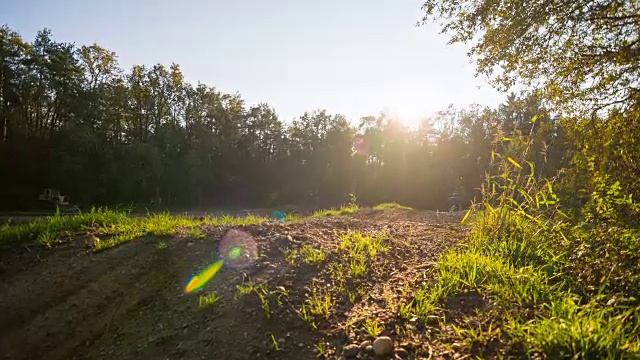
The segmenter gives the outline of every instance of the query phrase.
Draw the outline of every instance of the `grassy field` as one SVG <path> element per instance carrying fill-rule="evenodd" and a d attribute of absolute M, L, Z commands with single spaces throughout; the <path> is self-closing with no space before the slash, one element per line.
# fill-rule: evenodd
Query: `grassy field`
<path fill-rule="evenodd" d="M 381 204 L 369 210 L 353 205 L 316 212 L 305 218 L 286 213 L 284 221 L 253 215 L 192 218 L 155 213 L 138 219 L 110 209 L 97 209 L 71 216 L 56 215 L 23 224 L 0 227 L 0 243 L 6 251 L 28 245 L 56 255 L 58 248 L 82 248 L 110 265 L 88 265 L 110 273 L 114 264 L 127 264 L 114 277 L 141 271 L 150 280 L 127 311 L 146 309 L 161 321 L 165 333 L 162 348 L 186 343 L 180 332 L 186 326 L 218 326 L 208 338 L 191 342 L 183 357 L 194 358 L 208 348 L 208 341 L 219 343 L 219 356 L 243 357 L 236 349 L 249 349 L 253 355 L 271 358 L 374 358 L 379 351 L 384 356 L 414 359 L 443 358 L 635 358 L 640 356 L 640 309 L 636 299 L 619 291 L 627 282 L 616 283 L 604 277 L 590 283 L 580 279 L 591 257 L 578 261 L 571 249 L 584 229 L 571 225 L 553 205 L 554 195 L 550 186 L 546 187 L 518 204 L 508 200 L 510 193 L 497 194 L 494 203 L 477 204 L 466 215 L 422 212 L 394 203 Z M 256 240 L 259 254 L 238 279 L 238 269 L 225 268 L 195 298 L 194 303 L 185 302 L 170 285 L 180 281 L 176 274 L 194 273 L 192 264 L 203 261 L 200 254 L 217 253 L 219 240 L 230 229 L 236 229 Z M 102 337 L 85 339 L 92 348 L 115 352 L 119 358 L 135 358 L 138 354 L 120 340 L 123 332 L 135 339 L 142 334 L 155 334 L 157 329 L 143 323 L 147 318 L 118 313 L 121 304 L 82 295 L 83 301 L 103 301 L 107 308 L 113 307 L 117 325 L 108 325 Z M 84 263 L 84 255 L 62 255 L 58 262 L 43 261 L 41 265 L 52 284 L 64 284 L 64 277 L 75 278 L 67 263 Z M 2 345 L 25 349 L 29 342 L 17 337 L 31 334 L 35 340 L 43 336 L 9 315 L 5 320 L 15 331 L 15 337 L 2 333 Z M 183 312 L 216 316 L 205 323 L 175 315 Z M 19 279 L 25 271 L 6 268 L 3 280 Z M 140 301 L 158 290 L 161 297 L 142 307 Z M 56 287 L 43 287 L 42 298 L 56 297 Z M 83 358 L 98 358 L 96 351 L 86 351 Z M 98 319 L 104 315 L 101 311 L 85 310 Z M 144 348 L 141 353 L 153 357 L 156 350 Z M 49 353 L 36 345 L 33 355 Z M 9 301 L 25 298 L 7 293 Z M 243 333 L 225 327 L 235 323 Z M 630 229 L 628 243 L 637 244 Z M 129 242 L 119 253 L 112 248 Z M 391 348 L 379 350 L 388 338 Z M 73 352 L 85 348 L 75 344 Z"/>

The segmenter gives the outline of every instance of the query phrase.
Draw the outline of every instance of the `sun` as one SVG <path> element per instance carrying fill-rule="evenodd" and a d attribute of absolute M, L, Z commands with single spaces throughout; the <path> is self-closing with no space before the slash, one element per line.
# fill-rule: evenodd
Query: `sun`
<path fill-rule="evenodd" d="M 435 112 L 433 100 L 436 97 L 427 89 L 416 87 L 406 87 L 387 94 L 384 98 L 384 107 L 383 112 L 391 118 L 397 120 L 410 129 L 419 129 L 425 119 L 432 117 Z"/>

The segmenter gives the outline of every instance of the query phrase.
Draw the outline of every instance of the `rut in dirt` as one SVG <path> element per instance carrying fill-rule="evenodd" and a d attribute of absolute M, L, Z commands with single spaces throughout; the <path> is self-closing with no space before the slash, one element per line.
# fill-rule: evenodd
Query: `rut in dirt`
<path fill-rule="evenodd" d="M 404 339 L 396 331 L 397 316 L 388 302 L 408 300 L 412 294 L 399 291 L 432 281 L 429 271 L 437 257 L 465 237 L 467 229 L 459 225 L 460 214 L 407 211 L 363 211 L 354 215 L 305 220 L 300 222 L 224 227 L 201 227 L 207 237 L 199 239 L 177 236 L 163 239 L 148 237 L 96 254 L 77 243 L 40 253 L 20 251 L 2 254 L 3 269 L 0 278 L 0 359 L 242 359 L 253 358 L 288 359 L 308 359 L 316 357 L 339 358 L 346 343 L 367 339 L 366 332 L 357 324 L 360 319 L 370 317 L 380 322 L 383 334 L 389 334 L 400 343 Z M 362 281 L 357 299 L 349 299 L 337 290 L 329 269 L 332 262 L 338 261 L 339 234 L 350 232 L 389 236 L 389 250 L 375 258 L 380 270 Z M 242 268 L 223 267 L 204 287 L 203 293 L 215 292 L 220 298 L 212 307 L 199 307 L 199 294 L 184 294 L 185 284 L 192 275 L 217 259 L 218 242 L 230 227 L 250 234 L 257 244 L 259 256 L 250 266 Z M 316 287 L 332 298 L 330 315 L 313 326 L 301 318 L 300 309 Z M 327 258 L 318 264 L 294 263 L 289 255 L 307 245 L 327 254 Z M 268 291 L 268 312 L 261 297 L 254 295 L 238 296 L 238 285 L 263 284 Z M 429 345 L 417 343 L 412 358 L 420 358 Z"/>

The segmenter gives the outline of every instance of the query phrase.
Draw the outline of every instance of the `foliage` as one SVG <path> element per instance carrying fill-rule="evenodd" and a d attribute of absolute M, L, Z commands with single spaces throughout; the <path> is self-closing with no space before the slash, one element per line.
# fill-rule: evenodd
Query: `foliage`
<path fill-rule="evenodd" d="M 446 305 L 448 299 L 474 291 L 488 302 L 491 326 L 508 335 L 510 349 L 523 349 L 530 356 L 542 355 L 552 358 L 626 358 L 640 355 L 640 324 L 637 317 L 637 282 L 639 271 L 632 249 L 637 249 L 640 243 L 636 232 L 630 229 L 620 229 L 610 234 L 619 235 L 608 239 L 619 252 L 609 253 L 604 262 L 597 259 L 603 255 L 599 231 L 587 233 L 586 229 L 594 229 L 593 219 L 586 215 L 575 220 L 562 211 L 550 181 L 536 177 L 533 164 L 525 160 L 532 141 L 531 137 L 510 139 L 516 149 L 524 149 L 518 158 L 495 152 L 491 155 L 500 173 L 488 177 L 482 202 L 471 208 L 464 220 L 472 223 L 473 229 L 469 243 L 442 256 L 436 267 L 437 282 L 419 289 L 413 299 L 415 314 L 424 319 L 426 314 Z M 469 338 L 486 336 L 473 329 L 458 329 L 458 333 Z M 621 193 L 613 191 L 604 194 L 608 202 L 620 197 Z M 401 310 L 407 315 L 412 310 L 405 307 Z"/>
<path fill-rule="evenodd" d="M 300 254 L 303 258 L 303 261 L 307 264 L 316 264 L 321 262 L 325 260 L 326 254 L 320 249 L 315 249 L 309 245 L 305 245 L 300 248 Z"/>
<path fill-rule="evenodd" d="M 640 56 L 638 31 L 640 27 L 639 5 L 634 0 L 610 1 L 589 1 L 575 2 L 564 0 L 550 3 L 521 0 L 484 0 L 480 1 L 464 0 L 425 0 L 423 7 L 425 14 L 423 23 L 433 19 L 441 22 L 442 32 L 451 34 L 450 43 L 472 43 L 470 54 L 476 59 L 478 73 L 490 76 L 501 90 L 507 89 L 517 83 L 542 89 L 546 100 L 550 101 L 557 107 L 572 108 L 590 112 L 601 107 L 617 103 L 627 105 L 638 101 L 638 77 L 640 73 Z"/>
<path fill-rule="evenodd" d="M 214 305 L 220 298 L 221 297 L 214 292 L 209 292 L 211 293 L 201 295 L 199 296 L 199 300 L 198 307 L 202 309 L 210 307 Z"/>

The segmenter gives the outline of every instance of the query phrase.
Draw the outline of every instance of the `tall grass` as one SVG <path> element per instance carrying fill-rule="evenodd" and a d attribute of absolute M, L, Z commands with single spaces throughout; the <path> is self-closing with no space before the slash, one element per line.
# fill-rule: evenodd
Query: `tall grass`
<path fill-rule="evenodd" d="M 469 241 L 463 246 L 448 252 L 440 258 L 436 267 L 437 282 L 420 288 L 414 297 L 412 311 L 422 319 L 438 309 L 450 297 L 472 290 L 479 292 L 492 307 L 490 314 L 503 314 L 491 319 L 508 335 L 509 349 L 522 348 L 528 356 L 554 358 L 640 358 L 640 307 L 621 307 L 612 302 L 601 301 L 611 296 L 600 291 L 594 298 L 572 292 L 577 281 L 567 269 L 575 263 L 570 244 L 579 241 L 587 245 L 591 240 L 588 235 L 581 239 L 573 239 L 577 226 L 561 211 L 551 182 L 536 177 L 533 163 L 525 160 L 531 140 L 523 140 L 519 147 L 524 150 L 518 158 L 491 152 L 497 174 L 489 177 L 484 186 L 484 202 L 473 205 L 462 221 L 473 225 Z M 605 276 L 585 286 L 604 288 L 602 282 L 608 281 Z"/>

